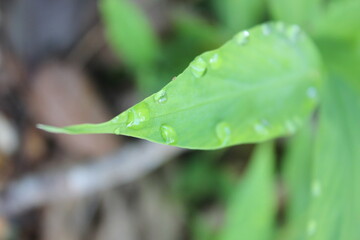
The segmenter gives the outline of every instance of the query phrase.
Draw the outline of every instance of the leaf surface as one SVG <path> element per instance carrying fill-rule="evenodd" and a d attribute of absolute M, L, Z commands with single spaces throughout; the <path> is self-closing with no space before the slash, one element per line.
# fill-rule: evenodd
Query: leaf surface
<path fill-rule="evenodd" d="M 158 92 L 145 99 L 108 122 L 97 124 L 76 125 L 63 128 L 58 128 L 41 125 L 40 128 L 54 132 L 73 134 L 96 133 L 113 133 L 137 137 L 160 143 L 169 144 L 181 147 L 197 149 L 214 149 L 242 143 L 248 143 L 264 141 L 294 132 L 314 109 L 319 99 L 319 87 L 321 87 L 321 63 L 316 48 L 306 35 L 296 26 L 288 26 L 280 22 L 261 25 L 250 30 L 241 32 L 218 49 L 201 54 L 175 79 Z"/>

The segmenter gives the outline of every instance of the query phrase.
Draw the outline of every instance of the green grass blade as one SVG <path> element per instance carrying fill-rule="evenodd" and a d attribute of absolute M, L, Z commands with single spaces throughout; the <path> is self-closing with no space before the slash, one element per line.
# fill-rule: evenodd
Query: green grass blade
<path fill-rule="evenodd" d="M 354 39 L 359 37 L 360 31 L 360 0 L 353 0 L 351 1 L 347 1 L 333 2 L 328 5 L 321 14 L 320 13 L 316 19 L 314 29 L 314 33 L 316 37 L 326 38 L 345 39 Z"/>
<path fill-rule="evenodd" d="M 290 1 L 286 0 L 270 0 L 269 2 L 270 6 L 270 10 L 271 14 L 274 19 L 294 24 L 298 24 L 303 27 L 307 30 L 311 29 L 311 27 L 316 16 L 317 16 L 321 6 L 321 0 L 294 0 Z"/>
<path fill-rule="evenodd" d="M 183 72 L 161 90 L 132 107 L 110 121 L 94 127 L 98 130 L 88 129 L 90 134 L 103 128 L 105 133 L 111 133 L 126 135 L 141 138 L 160 143 L 195 149 L 214 149 L 243 143 L 260 142 L 293 133 L 313 111 L 319 99 L 319 89 L 321 85 L 321 63 L 317 52 L 313 44 L 303 32 L 295 26 L 288 26 L 279 22 L 272 24 L 264 24 L 247 31 L 241 32 L 218 49 L 200 54 Z M 77 126 L 67 127 L 68 132 L 77 133 Z M 85 133 L 84 125 L 81 125 L 81 133 Z"/>
<path fill-rule="evenodd" d="M 105 28 L 108 39 L 114 49 L 131 68 L 138 69 L 146 66 L 152 65 L 159 55 L 159 44 L 156 35 L 145 16 L 137 6 L 130 0 L 100 0 L 100 9 L 101 15 Z"/>
<path fill-rule="evenodd" d="M 213 0 L 214 9 L 219 16 L 220 20 L 231 33 L 235 33 L 240 30 L 251 27 L 261 22 L 263 16 L 266 8 L 266 0 Z"/>
<path fill-rule="evenodd" d="M 355 239 L 360 239 L 360 229 L 358 225 L 360 221 L 360 150 L 359 146 L 360 140 L 360 91 L 352 85 L 353 81 L 349 81 L 338 73 L 332 73 L 330 78 L 320 115 L 320 127 L 315 150 L 311 189 L 312 193 L 310 214 L 307 225 L 306 231 L 308 235 L 308 239 L 320 240 Z M 358 80 L 360 75 L 354 75 L 353 78 Z"/>
<path fill-rule="evenodd" d="M 273 145 L 270 143 L 263 143 L 257 147 L 251 160 L 249 168 L 244 177 L 235 188 L 233 194 L 230 198 L 229 204 L 226 210 L 225 224 L 220 234 L 219 240 L 236 240 L 240 239 L 259 240 L 264 240 L 271 239 L 274 232 L 276 209 L 276 201 L 274 183 L 274 164 Z"/>
<path fill-rule="evenodd" d="M 283 163 L 282 173 L 285 187 L 286 187 L 287 196 L 286 211 L 286 218 L 284 227 L 281 230 L 281 239 L 288 240 L 300 239 L 306 235 L 304 229 L 306 222 L 309 204 L 311 170 L 313 146 L 314 142 L 310 125 L 309 124 L 296 134 L 288 143 Z"/>

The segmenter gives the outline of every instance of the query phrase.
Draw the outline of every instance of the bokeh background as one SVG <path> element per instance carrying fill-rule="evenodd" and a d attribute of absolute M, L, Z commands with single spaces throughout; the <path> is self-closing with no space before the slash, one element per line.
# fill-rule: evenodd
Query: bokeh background
<path fill-rule="evenodd" d="M 207 240 L 215 239 L 216 234 L 226 229 L 231 234 L 237 232 L 237 224 L 225 227 L 225 221 L 236 203 L 237 191 L 242 188 L 242 181 L 254 148 L 251 144 L 237 146 L 217 151 L 192 151 L 152 143 L 132 138 L 112 135 L 91 135 L 73 136 L 46 133 L 36 128 L 37 123 L 59 126 L 88 122 L 95 123 L 108 120 L 160 88 L 181 72 L 198 54 L 218 47 L 235 33 L 270 19 L 269 6 L 262 0 L 237 1 L 225 0 L 58 0 L 1 0 L 0 5 L 0 213 L 0 240 L 22 239 L 67 240 L 180 240 L 184 239 Z M 276 140 L 275 148 L 276 160 L 275 169 L 277 178 L 272 189 L 276 197 L 276 221 L 279 226 L 284 222 L 284 211 L 287 195 L 278 170 L 282 168 L 287 138 Z M 289 22 L 298 23 L 306 30 L 312 30 L 311 20 L 319 10 L 314 6 L 320 2 L 324 5 L 331 1 L 295 1 L 298 5 L 293 7 L 289 1 L 289 11 L 284 18 Z M 278 5 L 274 4 L 271 11 L 276 13 Z M 244 236 L 227 239 L 252 239 Z"/>
<path fill-rule="evenodd" d="M 67 136 L 46 133 L 36 128 L 37 122 L 59 126 L 87 122 L 101 122 L 109 119 L 160 88 L 183 70 L 194 57 L 203 52 L 220 46 L 234 32 L 220 23 L 213 4 L 209 1 L 145 0 L 127 1 L 136 14 L 127 14 L 128 8 L 123 11 L 128 19 L 119 19 L 121 23 L 112 23 L 111 7 L 101 11 L 101 2 L 93 0 L 5 0 L 1 2 L 0 103 L 0 239 L 38 239 L 65 240 L 96 239 L 153 240 L 200 239 L 204 228 L 215 228 L 222 223 L 225 202 L 233 184 L 241 174 L 253 146 L 241 146 L 219 151 L 189 151 L 145 142 L 127 137 L 108 135 Z M 112 24 L 122 34 L 128 35 L 126 41 L 153 41 L 149 47 L 157 48 L 156 60 L 149 60 L 152 69 L 143 68 L 136 62 L 145 56 L 146 46 L 135 53 L 123 54 L 122 47 L 112 43 L 112 37 L 107 34 L 106 23 L 111 30 Z M 150 32 L 141 39 L 135 37 L 142 28 Z M 140 54 L 136 59 L 132 63 L 132 55 Z M 106 11 L 110 11 L 109 15 L 104 16 Z"/>

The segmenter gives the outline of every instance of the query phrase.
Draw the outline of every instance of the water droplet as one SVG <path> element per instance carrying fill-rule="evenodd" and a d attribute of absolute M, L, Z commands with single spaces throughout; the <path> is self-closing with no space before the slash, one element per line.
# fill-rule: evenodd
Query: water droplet
<path fill-rule="evenodd" d="M 246 45 L 244 44 L 248 43 L 250 35 L 250 33 L 249 32 L 245 30 L 246 31 L 243 31 L 239 33 L 235 36 L 235 40 L 237 44 L 242 45 Z"/>
<path fill-rule="evenodd" d="M 287 36 L 288 36 L 290 40 L 295 41 L 299 38 L 301 31 L 300 27 L 297 25 L 294 25 L 290 26 L 287 30 Z"/>
<path fill-rule="evenodd" d="M 117 116 L 110 121 L 113 123 L 118 123 L 120 119 L 120 116 L 119 115 Z"/>
<path fill-rule="evenodd" d="M 264 125 L 266 127 L 270 125 L 269 121 L 265 119 L 262 119 L 261 121 L 262 125 Z"/>
<path fill-rule="evenodd" d="M 143 123 L 147 121 L 149 119 L 150 113 L 149 109 L 146 103 L 139 103 L 130 109 L 128 113 L 127 126 L 128 128 L 135 129 L 140 129 L 143 125 Z"/>
<path fill-rule="evenodd" d="M 310 236 L 314 235 L 316 231 L 317 225 L 316 221 L 312 219 L 312 220 L 309 221 L 307 225 L 307 232 L 308 236 Z"/>
<path fill-rule="evenodd" d="M 161 124 L 160 131 L 161 135 L 166 144 L 172 144 L 176 143 L 177 139 L 177 135 L 175 131 L 171 126 L 163 124 L 162 126 Z"/>
<path fill-rule="evenodd" d="M 121 134 L 121 128 L 117 128 L 116 130 L 115 128 L 114 134 L 119 135 Z"/>
<path fill-rule="evenodd" d="M 221 66 L 222 62 L 222 60 L 218 53 L 214 53 L 210 59 L 209 61 L 210 65 L 213 69 L 217 69 Z"/>
<path fill-rule="evenodd" d="M 165 103 L 167 100 L 167 95 L 166 90 L 163 89 L 161 90 L 155 94 L 154 95 L 154 101 L 161 104 Z"/>
<path fill-rule="evenodd" d="M 191 71 L 193 75 L 197 78 L 198 78 L 202 77 L 205 73 L 207 68 L 206 62 L 200 57 L 197 57 L 190 65 Z"/>
<path fill-rule="evenodd" d="M 321 189 L 321 185 L 319 181 L 318 180 L 314 180 L 312 183 L 311 188 L 312 195 L 315 197 L 319 197 L 320 196 L 322 191 Z"/>
<path fill-rule="evenodd" d="M 285 127 L 288 133 L 291 134 L 295 133 L 295 132 L 297 128 L 294 122 L 289 120 L 285 122 Z"/>
<path fill-rule="evenodd" d="M 216 127 L 215 132 L 216 130 L 216 134 L 222 145 L 226 145 L 230 141 L 231 137 L 231 130 L 230 125 L 226 122 L 221 122 L 217 124 Z"/>
<path fill-rule="evenodd" d="M 317 96 L 317 89 L 314 87 L 309 87 L 306 92 L 308 97 L 312 99 L 315 99 Z"/>
<path fill-rule="evenodd" d="M 275 25 L 276 30 L 279 32 L 283 32 L 285 29 L 285 24 L 282 22 L 276 22 Z"/>
<path fill-rule="evenodd" d="M 272 30 L 270 24 L 263 24 L 262 27 L 262 31 L 263 35 L 264 35 L 266 36 L 271 34 Z"/>
<path fill-rule="evenodd" d="M 267 127 L 269 126 L 269 122 L 265 119 L 263 119 L 254 125 L 254 129 L 257 133 L 262 134 L 262 135 L 267 134 L 269 133 Z"/>

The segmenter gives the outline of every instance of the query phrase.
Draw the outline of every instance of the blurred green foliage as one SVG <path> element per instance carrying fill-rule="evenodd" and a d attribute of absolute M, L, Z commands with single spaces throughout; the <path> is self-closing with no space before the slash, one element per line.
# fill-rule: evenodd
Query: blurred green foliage
<path fill-rule="evenodd" d="M 140 9 L 129 0 L 101 0 L 102 18 L 108 33 L 109 40 L 121 59 L 133 73 L 140 89 L 146 95 L 156 91 L 187 66 L 188 62 L 200 53 L 220 46 L 224 39 L 234 33 L 271 19 L 299 25 L 312 37 L 322 56 L 326 73 L 318 115 L 314 118 L 309 119 L 308 123 L 283 146 L 285 154 L 280 172 L 274 172 L 274 160 L 280 156 L 273 154 L 272 144 L 266 143 L 258 146 L 244 176 L 239 177 L 219 166 L 218 160 L 222 154 L 207 152 L 197 155 L 181 170 L 175 185 L 176 196 L 191 208 L 192 239 L 201 240 L 251 240 L 274 239 L 299 240 L 305 239 L 328 240 L 360 240 L 360 229 L 357 225 L 360 221 L 360 67 L 360 1 L 356 0 L 296 0 L 292 1 L 282 0 L 212 0 L 210 18 L 195 12 L 199 7 L 191 4 L 192 11 L 171 11 L 173 31 L 170 37 L 163 39 L 158 38 Z M 207 221 L 208 217 L 201 214 L 194 203 L 208 195 L 225 208 L 225 215 L 220 224 Z M 275 174 L 284 183 L 277 188 L 285 188 L 286 200 L 284 207 L 275 189 Z M 286 216 L 280 222 L 276 217 L 279 205 Z M 254 60 L 248 67 L 253 72 L 259 71 Z M 280 54 L 286 55 L 287 51 L 276 50 Z M 277 91 L 275 85 L 269 91 Z"/>
<path fill-rule="evenodd" d="M 226 206 L 224 225 L 220 232 L 218 239 L 224 240 L 253 239 L 265 240 L 273 238 L 274 233 L 276 210 L 276 203 L 275 186 L 274 182 L 275 178 L 274 169 L 274 156 L 272 143 L 262 143 L 257 146 L 255 150 L 249 166 L 245 174 L 234 187 L 232 193 Z"/>

